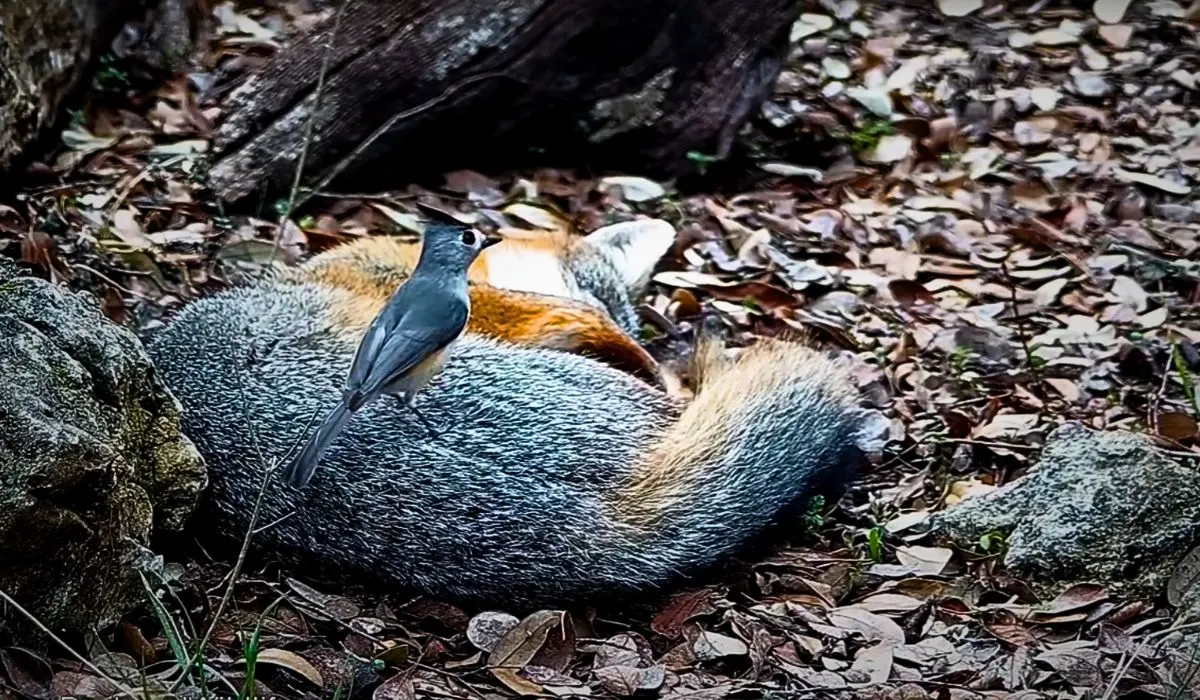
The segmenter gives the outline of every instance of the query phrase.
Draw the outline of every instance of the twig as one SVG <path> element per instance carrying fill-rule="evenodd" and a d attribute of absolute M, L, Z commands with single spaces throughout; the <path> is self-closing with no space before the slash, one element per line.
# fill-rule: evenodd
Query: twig
<path fill-rule="evenodd" d="M 1011 294 L 1012 313 L 1017 325 L 1018 335 L 1024 350 L 1027 365 L 1033 373 L 1037 382 L 1042 384 L 1042 378 L 1040 369 L 1034 361 L 1032 352 L 1029 343 L 1023 317 L 1019 308 L 1015 281 L 1010 274 L 1007 266 L 1008 258 L 1007 255 L 1000 265 Z"/>
<path fill-rule="evenodd" d="M 281 214 L 279 227 L 277 231 L 268 264 L 272 264 L 279 248 L 286 223 L 290 218 L 297 205 L 297 198 L 305 165 L 315 129 L 314 125 L 319 114 L 328 71 L 335 41 L 345 9 L 350 5 L 353 0 L 343 0 L 335 12 L 333 23 L 325 48 L 317 78 L 312 109 L 305 123 L 305 129 L 288 199 Z"/>
<path fill-rule="evenodd" d="M 1034 446 L 994 441 L 965 438 L 947 438 L 938 438 L 944 442 L 959 444 L 977 445 L 989 447 L 993 447 L 1005 449 L 1018 450 L 1034 451 L 1040 448 Z"/>
<path fill-rule="evenodd" d="M 1141 653 L 1151 639 L 1156 639 L 1170 633 L 1193 628 L 1200 627 L 1200 622 L 1182 623 L 1186 617 L 1182 617 L 1166 629 L 1143 636 L 1138 646 L 1131 655 L 1126 652 L 1122 654 L 1121 660 L 1115 673 L 1101 700 L 1111 700 L 1118 684 L 1127 674 L 1133 663 L 1140 657 Z"/>
<path fill-rule="evenodd" d="M 297 202 L 297 206 L 304 203 L 315 192 L 323 190 L 357 158 L 400 121 L 428 110 L 444 101 L 450 96 L 469 85 L 491 78 L 507 76 L 503 71 L 495 71 L 467 77 L 445 89 L 442 93 L 412 108 L 396 113 L 367 137 L 349 154 L 338 162 L 323 179 Z"/>
<path fill-rule="evenodd" d="M 90 661 L 77 652 L 16 601 L 4 590 L 0 588 L 0 598 L 26 618 L 42 632 L 76 659 L 104 680 L 116 687 L 121 694 L 137 700 L 139 696 L 129 687 L 110 677 Z"/>
<path fill-rule="evenodd" d="M 231 598 L 237 581 L 248 554 L 250 543 L 256 531 L 255 527 L 271 480 L 280 465 L 289 459 L 299 442 L 297 438 L 280 459 L 264 469 L 263 476 L 249 519 L 238 556 L 230 572 L 228 582 L 210 623 L 199 645 L 180 675 L 170 689 L 173 694 L 189 676 L 191 671 L 202 656 Z M 239 393 L 251 433 L 251 444 L 262 464 L 269 464 L 261 450 L 261 443 L 248 410 L 245 410 L 248 405 L 244 382 L 239 382 Z"/>

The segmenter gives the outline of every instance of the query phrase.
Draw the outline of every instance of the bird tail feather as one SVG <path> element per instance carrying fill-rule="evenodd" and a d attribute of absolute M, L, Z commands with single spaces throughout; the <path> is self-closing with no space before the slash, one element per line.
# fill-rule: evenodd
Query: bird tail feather
<path fill-rule="evenodd" d="M 300 488 L 307 484 L 315 471 L 321 457 L 331 442 L 342 430 L 353 414 L 347 402 L 343 400 L 327 414 L 299 454 L 288 466 L 283 476 L 284 480 L 295 488 Z"/>

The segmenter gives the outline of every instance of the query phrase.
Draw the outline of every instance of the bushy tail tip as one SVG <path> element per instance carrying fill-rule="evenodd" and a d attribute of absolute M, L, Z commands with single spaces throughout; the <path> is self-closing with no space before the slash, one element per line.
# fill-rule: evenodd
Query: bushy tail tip
<path fill-rule="evenodd" d="M 800 344 L 774 340 L 759 342 L 730 363 L 716 346 L 701 347 L 701 384 L 693 401 L 632 470 L 626 483 L 609 500 L 610 515 L 622 531 L 640 541 L 635 550 L 655 553 L 637 565 L 656 564 L 665 570 L 718 559 L 731 554 L 789 509 L 815 493 L 848 481 L 855 461 L 861 457 L 857 437 L 866 413 L 858 407 L 858 393 L 847 372 L 832 359 Z"/>

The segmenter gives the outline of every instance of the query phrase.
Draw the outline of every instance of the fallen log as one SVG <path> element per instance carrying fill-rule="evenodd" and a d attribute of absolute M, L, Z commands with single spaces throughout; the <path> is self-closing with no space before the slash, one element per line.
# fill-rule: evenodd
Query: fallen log
<path fill-rule="evenodd" d="M 643 172 L 673 172 L 687 166 L 689 150 L 720 156 L 728 151 L 741 124 L 769 91 L 786 51 L 788 31 L 800 6 L 789 0 L 349 0 L 309 34 L 288 46 L 232 94 L 215 138 L 210 184 L 223 199 L 234 202 L 263 189 L 278 193 L 289 187 L 303 155 L 305 187 L 318 189 L 334 181 L 379 184 L 381 176 L 401 177 L 487 163 L 510 165 L 533 148 L 542 158 L 562 155 L 609 167 L 633 167 Z"/>

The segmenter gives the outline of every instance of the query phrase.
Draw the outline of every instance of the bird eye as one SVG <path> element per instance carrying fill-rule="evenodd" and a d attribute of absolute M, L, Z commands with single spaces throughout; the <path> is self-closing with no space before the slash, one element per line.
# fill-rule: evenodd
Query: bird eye
<path fill-rule="evenodd" d="M 475 232 L 468 230 L 463 233 L 462 238 L 463 243 L 469 246 L 475 245 L 476 239 Z"/>

